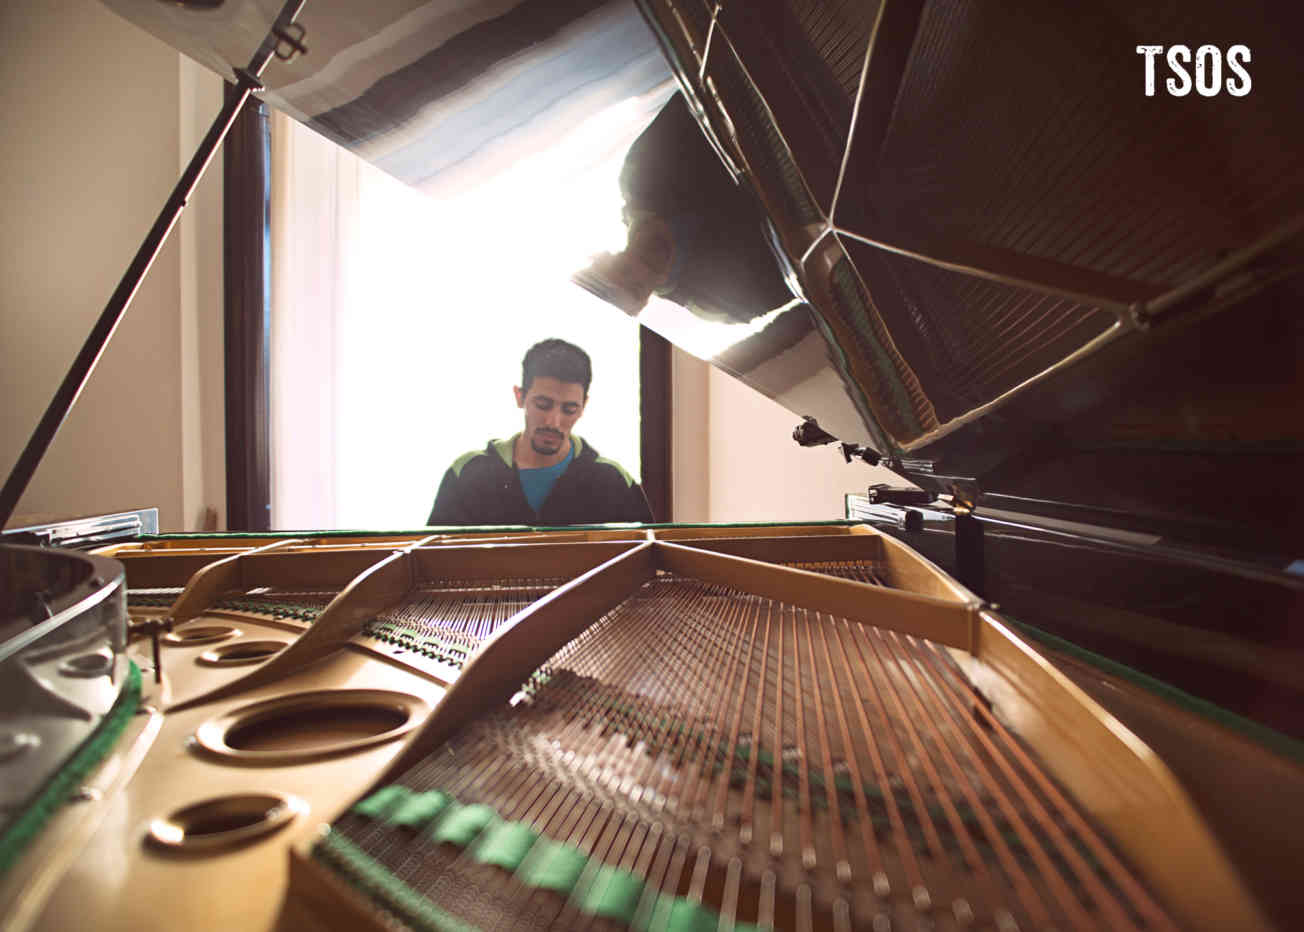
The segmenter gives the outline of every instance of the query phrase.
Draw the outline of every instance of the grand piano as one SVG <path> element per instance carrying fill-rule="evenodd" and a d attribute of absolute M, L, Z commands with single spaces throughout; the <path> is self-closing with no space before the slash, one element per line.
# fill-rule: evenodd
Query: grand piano
<path fill-rule="evenodd" d="M 793 410 L 794 440 L 888 468 L 898 478 L 847 497 L 847 521 L 784 525 L 417 529 L 409 533 L 141 534 L 89 550 L 6 547 L 0 681 L 5 697 L 0 913 L 12 929 L 104 928 L 1217 929 L 1292 928 L 1300 911 L 1298 818 L 1304 798 L 1299 514 L 1304 131 L 1296 118 L 1300 44 L 1267 4 L 1098 4 L 1070 11 L 957 2 L 547 3 L 299 3 L 107 1 L 127 18 L 399 175 L 440 94 L 476 73 L 476 50 L 507 57 L 558 48 L 633 15 L 674 71 L 680 93 L 631 153 L 627 198 L 637 198 L 628 249 L 576 272 L 576 282 L 676 339 L 691 323 L 737 334 L 712 362 Z M 254 83 L 244 64 L 261 48 L 285 55 Z M 655 317 L 643 308 L 654 292 L 681 310 Z"/>

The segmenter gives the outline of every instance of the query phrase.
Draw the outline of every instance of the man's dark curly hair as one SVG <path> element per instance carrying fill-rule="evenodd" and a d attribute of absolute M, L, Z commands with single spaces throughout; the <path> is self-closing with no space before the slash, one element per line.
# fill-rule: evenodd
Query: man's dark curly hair
<path fill-rule="evenodd" d="M 592 375 L 590 358 L 585 351 L 573 344 L 557 338 L 550 338 L 537 343 L 526 352 L 522 364 L 522 391 L 528 391 L 535 377 L 551 377 L 563 382 L 581 384 L 586 398 L 590 386 Z"/>

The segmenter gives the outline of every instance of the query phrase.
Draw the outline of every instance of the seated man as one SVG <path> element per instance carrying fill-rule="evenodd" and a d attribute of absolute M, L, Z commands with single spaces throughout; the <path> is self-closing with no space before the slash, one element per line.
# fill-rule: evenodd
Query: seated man
<path fill-rule="evenodd" d="M 548 339 L 530 348 L 523 360 L 522 386 L 514 389 L 517 405 L 525 411 L 524 431 L 507 440 L 491 440 L 484 449 L 462 454 L 444 474 L 427 525 L 484 525 L 515 524 L 552 526 L 612 522 L 651 522 L 653 516 L 640 486 L 614 461 L 601 458 L 594 447 L 571 432 L 583 412 L 591 379 L 591 363 L 585 351 L 560 339 Z"/>

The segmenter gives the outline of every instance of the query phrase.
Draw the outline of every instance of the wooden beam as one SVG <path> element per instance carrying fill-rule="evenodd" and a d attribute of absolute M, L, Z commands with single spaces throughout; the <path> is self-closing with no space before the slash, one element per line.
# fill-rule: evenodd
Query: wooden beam
<path fill-rule="evenodd" d="M 929 639 L 948 646 L 971 650 L 973 627 L 977 604 L 943 600 L 807 571 L 778 566 L 744 558 L 709 552 L 666 542 L 656 542 L 658 567 L 703 581 L 725 585 L 797 606 L 824 612 L 858 622 Z"/>
<path fill-rule="evenodd" d="M 637 541 L 619 542 L 598 542 L 574 541 L 562 542 L 467 544 L 413 549 L 414 571 L 417 582 L 440 579 L 494 579 L 556 577 L 573 578 L 639 545 Z"/>
<path fill-rule="evenodd" d="M 725 537 L 679 538 L 675 542 L 683 546 L 772 563 L 858 561 L 883 561 L 883 544 L 878 535 L 861 535 L 839 534 L 783 537 Z"/>
<path fill-rule="evenodd" d="M 256 549 L 235 554 L 208 564 L 191 577 L 168 613 L 175 624 L 181 624 L 198 616 L 208 609 L 222 593 L 241 588 L 244 581 L 243 573 L 247 558 L 254 554 L 265 553 L 286 547 L 296 542 L 292 538 L 272 542 Z"/>
<path fill-rule="evenodd" d="M 247 675 L 208 692 L 188 699 L 169 709 L 171 712 L 234 695 L 281 679 L 341 649 L 358 632 L 366 621 L 395 604 L 413 587 L 411 554 L 399 552 L 370 565 L 334 597 L 309 628 L 292 644 Z"/>
<path fill-rule="evenodd" d="M 653 548 L 659 545 L 648 541 L 592 569 L 519 612 L 477 650 L 430 717 L 374 785 L 383 785 L 418 762 L 473 718 L 503 706 L 548 658 L 634 592 L 654 574 Z"/>

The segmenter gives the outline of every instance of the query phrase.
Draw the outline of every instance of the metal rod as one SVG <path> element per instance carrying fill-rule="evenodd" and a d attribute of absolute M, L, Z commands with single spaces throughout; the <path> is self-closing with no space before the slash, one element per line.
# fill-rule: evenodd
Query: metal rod
<path fill-rule="evenodd" d="M 1298 213 L 1250 245 L 1236 251 L 1200 274 L 1152 300 L 1146 302 L 1139 311 L 1145 318 L 1156 316 L 1191 298 L 1206 289 L 1212 288 L 1239 271 L 1261 255 L 1299 235 L 1304 229 L 1304 213 Z"/>
<path fill-rule="evenodd" d="M 834 226 L 836 211 L 855 138 L 855 131 L 860 121 L 859 116 L 870 66 L 884 16 L 887 3 L 881 3 L 875 18 L 867 43 L 849 124 L 846 144 L 843 151 L 835 186 L 827 213 L 828 228 L 820 234 L 820 239 Z M 801 258 L 804 264 L 806 255 Z"/>
<path fill-rule="evenodd" d="M 1076 303 L 1101 308 L 1121 317 L 1130 315 L 1134 306 L 1160 289 L 1147 283 L 1108 276 L 1094 271 L 995 248 L 969 245 L 967 250 L 984 254 L 980 260 L 971 261 L 966 257 L 949 258 L 938 254 L 946 249 L 941 243 L 928 243 L 921 246 L 904 242 L 894 242 L 841 227 L 834 224 L 834 232 L 839 236 L 939 268 L 1005 285 L 1068 299 Z M 1062 284 L 1053 279 L 1071 277 L 1090 287 L 1091 291 L 1076 287 L 1074 283 Z"/>
<path fill-rule="evenodd" d="M 260 77 L 281 41 L 280 36 L 298 15 L 306 0 L 287 0 L 271 29 L 245 69 L 237 71 L 236 93 L 230 95 L 183 173 L 64 378 L 0 492 L 0 529 L 8 522 L 50 445 L 85 386 L 143 280 L 208 166 L 252 92 L 262 87 Z"/>
<path fill-rule="evenodd" d="M 154 668 L 155 680 L 156 684 L 162 684 L 161 653 L 161 631 L 159 627 L 155 627 L 151 632 L 152 650 L 152 656 Z"/>

